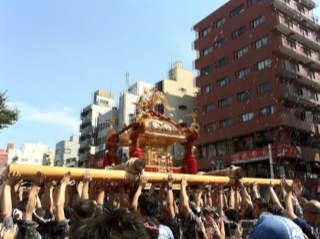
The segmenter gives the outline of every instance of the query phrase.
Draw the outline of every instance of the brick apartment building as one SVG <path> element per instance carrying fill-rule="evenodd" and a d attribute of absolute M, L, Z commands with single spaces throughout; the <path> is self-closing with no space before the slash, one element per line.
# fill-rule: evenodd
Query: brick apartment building
<path fill-rule="evenodd" d="M 242 166 L 246 170 L 247 176 L 258 176 L 265 177 L 270 176 L 270 170 L 269 154 L 272 155 L 274 177 L 284 176 L 291 177 L 318 178 L 320 173 L 319 166 L 319 154 L 320 142 L 319 138 L 320 108 L 319 96 L 320 90 L 320 34 L 318 20 L 311 12 L 317 6 L 313 0 L 231 0 L 202 20 L 193 27 L 198 36 L 193 45 L 199 55 L 195 62 L 195 66 L 198 71 L 196 83 L 201 90 L 197 96 L 196 102 L 201 113 L 197 120 L 202 126 L 200 138 L 197 142 L 199 163 L 199 170 L 217 169 L 222 165 L 236 164 Z"/>

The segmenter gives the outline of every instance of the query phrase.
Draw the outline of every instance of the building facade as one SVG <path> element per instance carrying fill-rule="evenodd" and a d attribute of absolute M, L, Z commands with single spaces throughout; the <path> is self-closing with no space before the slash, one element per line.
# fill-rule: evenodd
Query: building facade
<path fill-rule="evenodd" d="M 202 132 L 197 144 L 200 159 L 198 164 L 200 170 L 217 169 L 223 164 L 228 165 L 232 164 L 241 165 L 249 176 L 267 177 L 273 172 L 275 176 L 318 178 L 319 172 L 319 139 L 320 105 L 319 99 L 320 87 L 320 62 L 319 51 L 320 47 L 319 26 L 317 18 L 311 11 L 317 6 L 313 0 L 296 1 L 292 0 L 231 0 L 195 25 L 194 29 L 197 34 L 197 38 L 194 42 L 194 47 L 199 55 L 194 64 L 199 73 L 196 79 L 197 86 L 201 89 L 196 98 L 196 103 L 199 107 L 200 115 L 197 119 L 201 125 Z"/>
<path fill-rule="evenodd" d="M 195 77 L 193 71 L 183 68 L 182 62 L 178 61 L 173 64 L 172 68 L 168 72 L 168 77 L 162 80 L 155 84 L 157 90 L 164 92 L 169 106 L 174 108 L 173 112 L 162 106 L 158 107 L 159 112 L 167 116 L 171 115 L 173 121 L 178 122 L 185 127 L 190 127 L 191 123 L 193 123 L 193 117 L 190 115 L 196 110 L 195 103 L 195 97 L 199 90 L 195 83 Z M 178 144 L 169 148 L 169 154 L 173 156 L 174 162 L 176 165 L 180 165 L 184 154 L 184 149 L 182 145 Z"/>
<path fill-rule="evenodd" d="M 97 139 L 97 133 L 98 117 L 103 114 L 111 110 L 114 106 L 114 95 L 113 93 L 101 90 L 96 90 L 98 91 L 94 92 L 93 102 L 82 110 L 81 114 L 80 133 L 80 141 L 79 156 L 78 167 L 90 167 L 90 160 L 95 157 L 95 147 Z"/>
<path fill-rule="evenodd" d="M 65 140 L 61 141 L 56 144 L 54 162 L 54 166 L 75 167 L 77 167 L 79 158 L 78 153 L 80 146 L 79 140 L 79 136 L 74 135 L 72 136 L 71 136 L 69 141 Z"/>
<path fill-rule="evenodd" d="M 46 145 L 42 143 L 38 142 L 38 143 L 24 143 L 20 149 L 16 149 L 12 148 L 8 150 L 8 164 L 13 163 L 18 164 L 39 165 L 49 165 L 47 162 L 51 160 L 53 154 L 53 150 Z"/>
<path fill-rule="evenodd" d="M 129 125 L 132 119 L 136 114 L 136 109 L 135 104 L 140 96 L 146 91 L 150 90 L 154 86 L 147 82 L 142 81 L 138 81 L 129 87 L 127 91 L 120 93 L 119 99 L 119 103 L 118 107 L 113 107 L 113 109 L 99 116 L 98 121 L 97 142 L 96 149 L 95 158 L 90 161 L 90 167 L 99 168 L 103 167 L 103 165 L 106 149 L 106 141 L 108 136 L 108 132 L 117 131 L 121 130 L 124 125 Z M 130 150 L 126 147 L 122 148 L 119 148 L 117 153 L 121 162 L 119 163 L 124 163 L 128 159 L 129 151 Z"/>

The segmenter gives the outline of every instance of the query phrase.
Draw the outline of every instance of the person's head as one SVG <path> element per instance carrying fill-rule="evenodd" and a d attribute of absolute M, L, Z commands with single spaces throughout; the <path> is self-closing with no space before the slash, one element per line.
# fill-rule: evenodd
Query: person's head
<path fill-rule="evenodd" d="M 160 225 L 156 218 L 152 217 L 145 216 L 143 219 L 143 224 L 144 226 L 147 230 L 150 237 L 150 238 L 155 239 L 157 239 L 159 237 L 159 233 Z"/>
<path fill-rule="evenodd" d="M 284 239 L 289 239 L 293 238 L 298 239 L 304 239 L 304 234 L 298 225 L 297 225 L 291 220 L 281 216 L 279 216 L 268 214 L 263 214 L 250 230 L 249 239 L 267 239 L 271 238 Z"/>
<path fill-rule="evenodd" d="M 142 219 L 144 218 L 132 213 L 130 213 L 120 209 L 116 209 L 108 213 L 101 213 L 98 217 L 94 218 L 88 218 L 83 221 L 78 227 L 73 230 L 69 232 L 69 239 L 111 239 L 115 238 L 120 239 L 127 239 L 140 238 L 147 239 L 151 238 L 147 229 L 144 225 Z"/>
<path fill-rule="evenodd" d="M 252 213 L 255 218 L 258 218 L 261 214 L 261 213 L 265 212 L 269 212 L 270 211 L 269 208 L 269 204 L 264 202 L 262 199 L 256 199 L 252 200 L 253 207 L 252 212 Z"/>
<path fill-rule="evenodd" d="M 145 192 L 141 194 L 138 199 L 138 213 L 143 216 L 157 217 L 159 213 L 159 202 L 158 197 L 155 193 Z"/>
<path fill-rule="evenodd" d="M 202 209 L 203 213 L 203 214 L 206 220 L 209 221 L 211 220 L 209 219 L 215 219 L 216 221 L 219 220 L 219 215 L 216 210 L 216 209 L 213 208 L 209 206 L 206 206 Z"/>
<path fill-rule="evenodd" d="M 33 221 L 34 221 L 41 225 L 43 224 L 52 223 L 55 221 L 55 218 L 53 214 L 48 210 L 41 208 L 36 208 L 33 213 L 32 217 Z"/>
<path fill-rule="evenodd" d="M 81 200 L 77 202 L 77 203 L 73 205 L 73 209 L 75 214 L 74 214 L 76 219 L 81 220 L 87 218 L 92 217 L 95 211 L 96 203 L 95 201 L 87 199 L 83 200 Z"/>
<path fill-rule="evenodd" d="M 320 224 L 320 202 L 315 200 L 310 200 L 305 206 L 303 209 L 303 215 L 305 220 L 309 223 L 314 226 L 319 226 Z"/>
<path fill-rule="evenodd" d="M 224 213 L 228 220 L 231 221 L 238 223 L 240 221 L 241 217 L 238 211 L 232 208 L 226 208 L 224 211 Z"/>
<path fill-rule="evenodd" d="M 170 216 L 169 210 L 168 209 L 168 205 L 166 201 L 163 201 L 160 207 L 160 211 L 159 220 L 163 223 L 167 222 L 169 220 Z"/>

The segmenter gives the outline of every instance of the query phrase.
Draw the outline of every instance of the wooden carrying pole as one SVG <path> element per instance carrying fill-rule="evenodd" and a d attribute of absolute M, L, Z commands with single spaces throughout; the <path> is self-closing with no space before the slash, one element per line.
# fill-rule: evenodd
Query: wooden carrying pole
<path fill-rule="evenodd" d="M 62 179 L 63 175 L 69 171 L 71 172 L 71 178 L 77 180 L 82 180 L 85 172 L 86 168 L 77 168 L 55 167 L 46 166 L 28 165 L 11 164 L 9 167 L 9 172 L 18 172 L 21 174 L 21 178 L 27 180 L 33 180 L 34 176 L 37 171 L 40 171 L 47 179 L 58 180 Z M 198 175 L 190 174 L 173 174 L 173 178 L 175 183 L 179 183 L 184 175 L 185 177 L 186 175 L 188 184 L 201 184 L 205 183 L 212 184 L 233 184 L 235 180 L 227 176 Z M 128 180 L 128 175 L 126 171 L 122 170 L 115 170 L 93 169 L 89 169 L 91 176 L 93 180 L 98 179 L 107 179 L 113 181 L 124 181 Z M 144 172 L 143 174 L 147 176 L 148 182 L 153 183 L 166 181 L 168 174 L 164 173 Z M 260 185 L 270 185 L 270 179 L 266 178 L 242 178 L 243 184 L 252 184 L 256 181 Z M 281 180 L 277 179 L 274 179 L 274 184 L 279 186 Z"/>

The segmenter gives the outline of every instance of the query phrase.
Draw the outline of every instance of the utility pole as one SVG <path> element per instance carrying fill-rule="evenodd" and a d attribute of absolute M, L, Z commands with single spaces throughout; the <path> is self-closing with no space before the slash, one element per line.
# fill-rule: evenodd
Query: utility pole
<path fill-rule="evenodd" d="M 274 179 L 274 173 L 273 166 L 272 151 L 271 144 L 268 144 L 269 159 L 270 171 L 270 178 L 273 179 Z"/>

